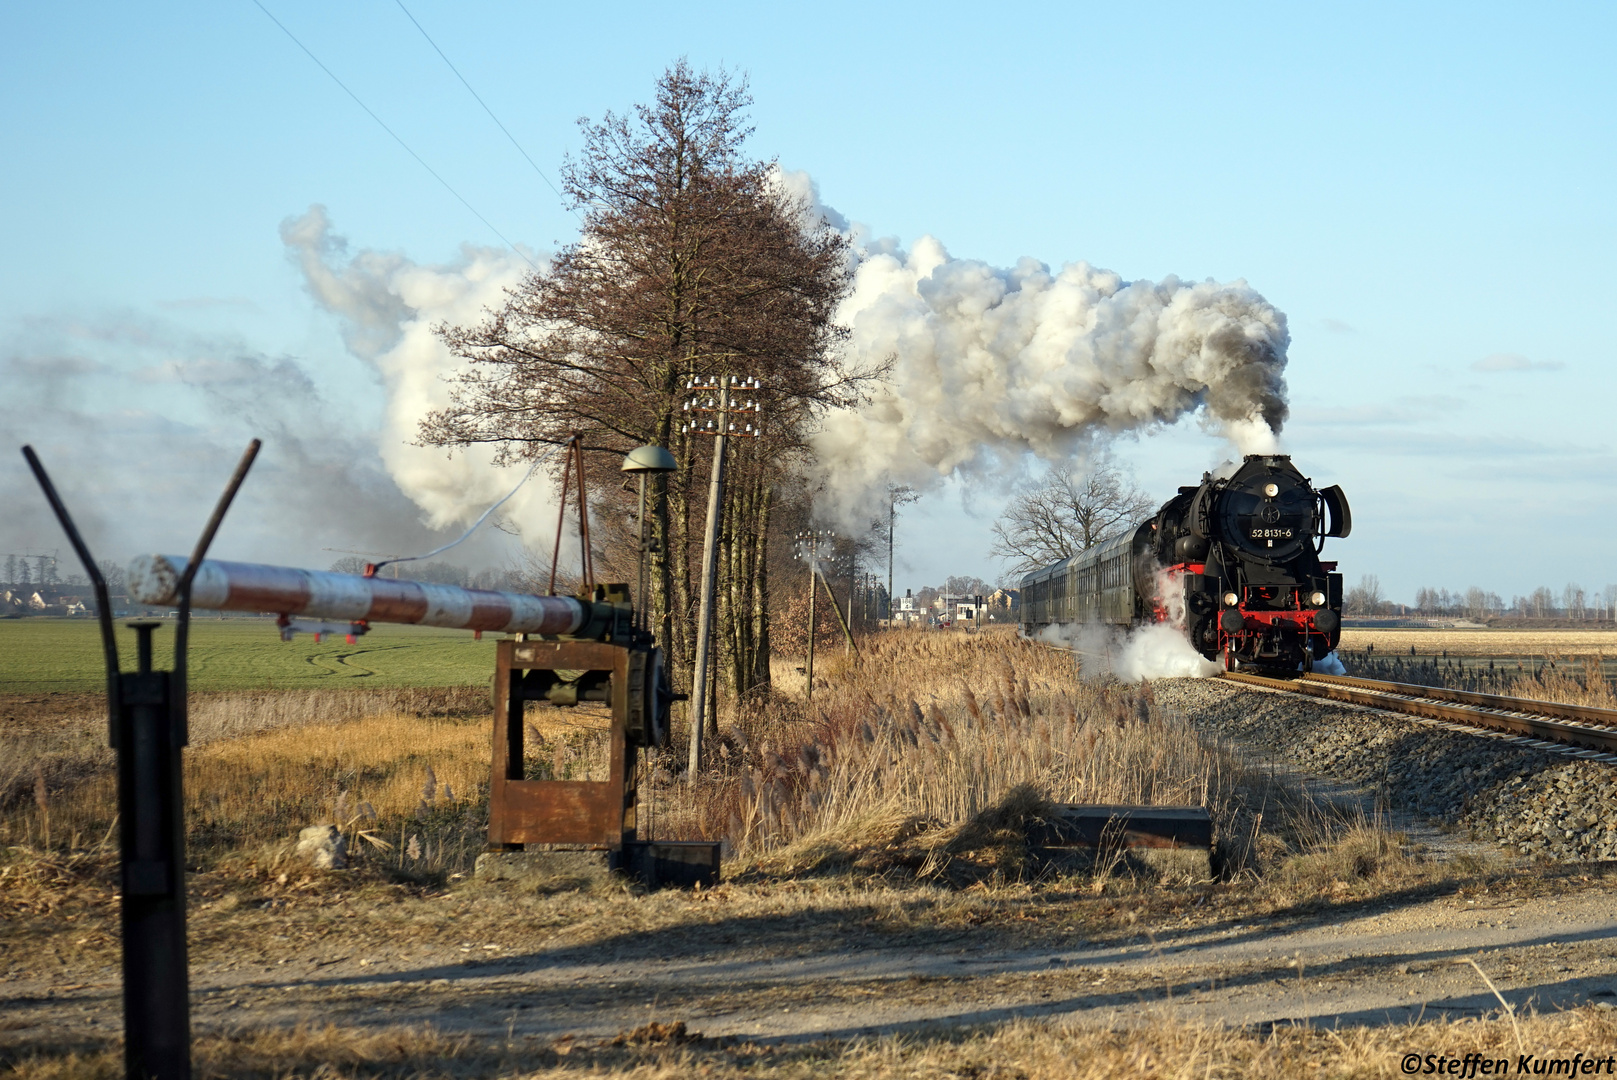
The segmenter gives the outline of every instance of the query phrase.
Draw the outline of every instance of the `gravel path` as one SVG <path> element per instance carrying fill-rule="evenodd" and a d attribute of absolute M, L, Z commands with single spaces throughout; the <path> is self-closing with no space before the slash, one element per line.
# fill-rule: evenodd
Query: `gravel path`
<path fill-rule="evenodd" d="M 831 940 L 807 944 L 787 926 L 763 935 L 719 924 L 705 941 L 686 940 L 673 949 L 652 934 L 603 947 L 521 950 L 443 945 L 397 951 L 384 941 L 327 941 L 276 959 L 238 955 L 193 963 L 194 1025 L 199 1031 L 331 1023 L 363 1029 L 423 1024 L 495 1039 L 606 1038 L 648 1022 L 682 1020 L 708 1035 L 785 1041 L 948 1029 L 1025 1018 L 1061 1017 L 1072 1023 L 1110 1027 L 1146 1022 L 1159 1015 L 1245 1025 L 1406 1023 L 1417 1018 L 1476 1016 L 1497 1010 L 1498 1002 L 1466 959 L 1475 959 L 1514 1007 L 1548 1010 L 1617 1002 L 1617 916 L 1602 890 L 1553 897 L 1468 899 L 1455 896 L 1343 906 L 1302 917 L 1219 920 L 1195 927 L 1155 927 L 1119 941 L 1039 948 L 987 949 L 970 929 L 875 947 L 847 948 Z M 13 977 L 0 986 L 1 1039 L 52 1030 L 94 1037 L 119 1030 L 117 970 L 69 967 L 50 977 Z"/>

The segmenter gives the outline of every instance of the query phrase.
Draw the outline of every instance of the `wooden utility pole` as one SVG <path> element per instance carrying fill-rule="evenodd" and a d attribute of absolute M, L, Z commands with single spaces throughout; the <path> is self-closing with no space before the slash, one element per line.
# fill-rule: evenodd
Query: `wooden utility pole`
<path fill-rule="evenodd" d="M 844 620 L 844 628 L 847 640 L 845 652 L 851 653 L 853 648 L 853 640 L 851 632 L 851 627 L 853 623 L 853 609 L 855 585 L 850 581 L 849 594 L 847 600 L 847 614 Z"/>
<path fill-rule="evenodd" d="M 917 500 L 919 496 L 913 489 L 907 486 L 889 487 L 890 506 L 889 511 L 887 586 L 888 612 L 889 624 L 893 618 L 894 590 L 893 579 L 894 557 L 894 539 L 896 523 L 896 506 Z"/>
<path fill-rule="evenodd" d="M 695 659 L 690 707 L 690 741 L 687 782 L 693 785 L 700 766 L 703 729 L 708 707 L 709 656 L 711 647 L 714 595 L 716 586 L 718 534 L 719 521 L 722 514 L 725 454 L 728 437 L 757 437 L 762 431 L 750 421 L 738 428 L 730 413 L 760 413 L 761 405 L 752 400 L 740 405 L 732 403 L 731 392 L 758 389 L 760 385 L 755 377 L 743 380 L 735 376 L 723 376 L 702 381 L 692 378 L 686 387 L 698 396 L 685 404 L 686 411 L 717 413 L 717 419 L 709 419 L 704 423 L 693 417 L 684 427 L 688 431 L 712 434 L 715 439 L 705 534 Z"/>
<path fill-rule="evenodd" d="M 808 630 L 805 671 L 806 675 L 806 700 L 812 701 L 817 611 L 816 607 L 817 579 L 823 580 L 818 567 L 821 545 L 832 538 L 833 534 L 828 531 L 805 530 L 795 535 L 799 557 L 805 560 L 810 571 L 809 593 Z M 837 609 L 833 597 L 833 610 Z"/>
<path fill-rule="evenodd" d="M 827 578 L 820 572 L 820 581 L 827 593 L 830 604 L 845 638 L 845 654 L 852 654 L 857 652 L 850 626 L 852 606 L 852 595 L 851 588 L 847 604 L 848 608 L 848 618 L 845 618 Z"/>
<path fill-rule="evenodd" d="M 817 626 L 816 597 L 815 580 L 817 573 L 812 555 L 809 561 L 810 576 L 808 626 L 806 665 L 806 700 L 812 701 L 815 640 Z"/>

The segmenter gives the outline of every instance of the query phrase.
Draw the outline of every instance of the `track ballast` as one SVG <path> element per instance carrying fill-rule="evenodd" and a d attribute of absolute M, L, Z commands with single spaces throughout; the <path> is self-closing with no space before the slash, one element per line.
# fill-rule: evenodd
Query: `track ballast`
<path fill-rule="evenodd" d="M 1287 693 L 1317 697 L 1405 715 L 1432 726 L 1491 737 L 1520 746 L 1604 764 L 1617 764 L 1617 711 L 1417 685 L 1347 677 L 1313 674 L 1291 680 L 1231 671 L 1222 676 L 1225 680 Z"/>

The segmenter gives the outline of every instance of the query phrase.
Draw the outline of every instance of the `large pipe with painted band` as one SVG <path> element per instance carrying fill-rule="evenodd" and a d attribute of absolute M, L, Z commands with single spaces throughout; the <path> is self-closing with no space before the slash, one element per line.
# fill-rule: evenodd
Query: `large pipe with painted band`
<path fill-rule="evenodd" d="M 204 560 L 192 584 L 191 605 L 194 609 L 241 611 L 379 623 L 400 623 L 494 632 L 595 636 L 611 625 L 612 605 L 589 603 L 572 598 L 470 589 L 456 586 L 264 565 L 209 560 Z M 176 604 L 179 582 L 188 562 L 184 556 L 144 555 L 134 559 L 126 572 L 129 598 L 144 605 Z"/>

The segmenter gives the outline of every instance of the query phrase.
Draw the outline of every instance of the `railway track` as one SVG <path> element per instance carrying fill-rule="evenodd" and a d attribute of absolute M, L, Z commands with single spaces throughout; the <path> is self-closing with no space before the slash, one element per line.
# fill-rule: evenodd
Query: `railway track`
<path fill-rule="evenodd" d="M 1491 737 L 1520 746 L 1606 764 L 1617 764 L 1617 711 L 1433 687 L 1338 676 L 1312 674 L 1296 679 L 1281 679 L 1230 671 L 1220 676 L 1227 681 L 1283 692 L 1343 702 L 1407 715 L 1429 726 Z"/>

